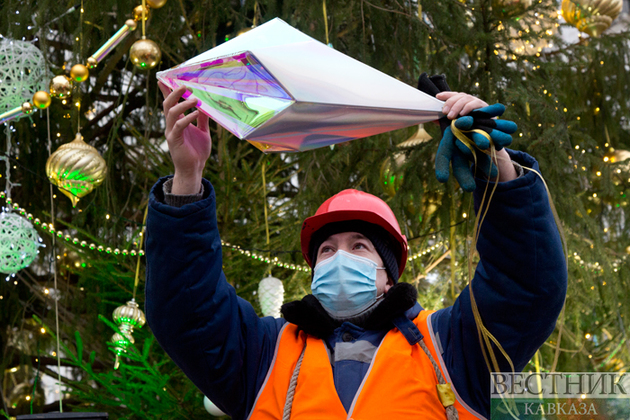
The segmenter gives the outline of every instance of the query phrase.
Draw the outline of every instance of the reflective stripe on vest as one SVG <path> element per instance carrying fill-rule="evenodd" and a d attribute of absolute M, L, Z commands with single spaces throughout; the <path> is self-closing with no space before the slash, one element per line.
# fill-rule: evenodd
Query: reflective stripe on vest
<path fill-rule="evenodd" d="M 290 380 L 302 351 L 306 347 L 295 390 L 290 418 L 294 420 L 349 419 L 360 420 L 408 419 L 419 420 L 446 419 L 445 409 L 438 397 L 436 373 L 429 359 L 419 345 L 410 346 L 404 336 L 395 328 L 388 332 L 376 352 L 348 412 L 343 407 L 335 388 L 332 370 L 324 341 L 299 331 L 297 325 L 287 324 L 279 336 L 274 359 L 248 419 L 255 420 L 282 420 Z M 436 349 L 435 338 L 428 319 L 431 311 L 421 311 L 414 321 L 424 336 L 424 340 L 446 379 L 450 382 L 449 374 L 445 370 L 441 355 Z M 453 388 L 457 400 L 455 405 L 461 420 L 484 419 L 477 413 L 468 407 Z"/>

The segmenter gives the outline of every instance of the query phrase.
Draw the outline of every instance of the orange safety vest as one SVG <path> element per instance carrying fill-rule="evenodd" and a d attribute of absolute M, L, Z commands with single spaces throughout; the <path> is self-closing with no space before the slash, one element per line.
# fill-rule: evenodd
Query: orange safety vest
<path fill-rule="evenodd" d="M 348 413 L 343 406 L 335 389 L 332 368 L 324 341 L 300 331 L 296 325 L 287 323 L 279 335 L 273 360 L 261 389 L 248 418 L 252 420 L 282 420 L 291 380 L 297 378 L 290 414 L 291 420 L 353 419 L 358 420 L 400 420 L 409 419 L 418 420 L 447 419 L 445 408 L 439 398 L 436 386 L 438 382 L 435 369 L 426 353 L 418 344 L 411 346 L 397 327 L 388 332 L 379 346 Z M 440 354 L 436 349 L 435 340 L 430 322 L 431 311 L 422 310 L 414 321 L 424 338 L 425 343 L 439 367 L 446 381 L 451 382 Z M 484 419 L 465 403 L 453 388 L 455 399 L 454 405 L 461 420 Z M 304 350 L 300 366 L 296 367 Z"/>

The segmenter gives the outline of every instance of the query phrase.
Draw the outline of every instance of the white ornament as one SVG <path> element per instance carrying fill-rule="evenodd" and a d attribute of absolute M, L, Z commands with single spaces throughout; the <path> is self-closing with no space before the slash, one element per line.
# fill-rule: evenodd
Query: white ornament
<path fill-rule="evenodd" d="M 262 312 L 264 316 L 271 316 L 276 318 L 280 318 L 280 310 L 283 303 L 284 295 L 284 288 L 282 282 L 278 279 L 274 277 L 266 277 L 259 282 L 258 292 L 258 296 Z"/>
<path fill-rule="evenodd" d="M 38 253 L 38 249 L 42 244 L 37 232 L 29 221 L 20 215 L 12 213 L 0 212 L 0 273 L 13 274 L 22 269 L 30 265 Z"/>
<path fill-rule="evenodd" d="M 50 77 L 45 58 L 40 50 L 30 42 L 2 38 L 0 42 L 0 114 L 20 106 L 25 102 L 31 102 L 34 93 L 41 90 L 48 91 L 48 84 Z"/>
<path fill-rule="evenodd" d="M 226 414 L 217 407 L 208 397 L 204 396 L 204 407 L 207 411 L 207 412 L 216 417 L 225 416 Z"/>

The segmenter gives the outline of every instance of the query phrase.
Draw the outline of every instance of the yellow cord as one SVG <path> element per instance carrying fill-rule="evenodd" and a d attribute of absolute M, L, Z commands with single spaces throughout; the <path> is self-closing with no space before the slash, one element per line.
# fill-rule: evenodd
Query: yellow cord
<path fill-rule="evenodd" d="M 472 288 L 473 272 L 472 263 L 481 228 L 487 214 L 493 196 L 498 183 L 494 184 L 486 203 L 486 199 L 489 183 L 486 183 L 484 191 L 476 218 L 473 230 L 473 240 L 467 257 L 468 281 L 471 304 L 479 339 L 480 345 L 486 365 L 490 373 L 500 371 L 496 356 L 492 347 L 493 342 L 508 362 L 514 374 L 515 369 L 512 360 L 499 342 L 487 329 L 484 325 L 480 314 Z M 462 131 L 455 126 L 455 121 L 452 121 L 451 128 L 453 133 L 467 148 L 473 152 L 473 156 L 475 167 L 477 167 L 477 159 L 474 150 L 477 146 L 463 133 L 475 132 L 484 136 L 490 141 L 490 152 L 481 151 L 490 155 L 493 162 L 497 159 L 495 147 L 488 133 L 481 130 Z M 513 419 L 518 419 L 519 412 L 515 402 L 512 399 L 507 401 L 501 393 L 501 398 L 504 403 L 508 413 Z M 501 173 L 497 173 L 497 180 L 500 174 Z"/>
<path fill-rule="evenodd" d="M 258 13 L 259 6 L 257 1 L 256 0 L 254 7 L 254 16 L 252 24 L 252 28 L 255 28 L 257 25 L 258 19 Z"/>
<path fill-rule="evenodd" d="M 329 37 L 328 21 L 326 4 L 326 0 L 323 0 L 323 11 L 325 27 L 325 33 L 326 43 L 327 45 L 330 44 Z"/>
<path fill-rule="evenodd" d="M 262 170 L 263 202 L 265 221 L 266 236 L 267 250 L 270 246 L 270 238 L 268 222 L 267 200 L 266 187 L 265 171 L 266 167 L 266 159 L 264 159 L 262 165 Z M 271 264 L 268 267 L 268 276 L 271 276 Z M 271 255 L 269 251 L 269 259 L 271 259 Z"/>
<path fill-rule="evenodd" d="M 146 39 L 145 30 L 145 11 L 147 6 L 146 5 L 146 0 L 142 0 L 142 39 Z"/>
<path fill-rule="evenodd" d="M 472 271 L 472 265 L 473 257 L 479 237 L 481 227 L 489 209 L 490 204 L 498 183 L 494 183 L 491 193 L 486 204 L 486 196 L 488 189 L 488 183 L 486 186 L 475 222 L 473 234 L 473 240 L 468 257 L 468 266 L 469 288 L 472 308 L 480 339 L 480 343 L 486 364 L 490 372 L 499 372 L 499 366 L 496 356 L 492 347 L 493 342 L 509 364 L 513 374 L 515 369 L 510 357 L 500 344 L 498 340 L 489 332 L 483 324 L 474 295 L 471 283 L 473 278 Z M 478 150 L 491 156 L 493 162 L 497 161 L 496 149 L 489 134 L 481 130 L 474 130 L 466 131 L 458 129 L 455 125 L 455 119 L 451 124 L 451 129 L 456 138 L 460 140 L 469 150 L 472 150 L 476 167 L 477 163 L 475 151 L 476 146 L 464 133 L 476 132 L 486 137 L 490 142 L 490 151 Z M 540 173 L 531 168 L 523 167 L 525 169 L 535 173 L 541 179 L 546 190 L 550 205 L 562 242 L 565 253 L 566 266 L 568 269 L 568 256 L 565 236 L 554 204 L 548 187 L 544 179 Z"/>
<path fill-rule="evenodd" d="M 135 300 L 136 293 L 139 282 L 140 263 L 141 259 L 141 254 L 142 253 L 138 252 L 138 256 L 135 276 L 133 293 L 132 300 Z M 145 234 L 146 221 L 147 217 L 149 204 L 148 203 L 145 209 L 142 228 L 138 245 L 138 249 L 141 250 L 142 248 L 143 241 Z"/>

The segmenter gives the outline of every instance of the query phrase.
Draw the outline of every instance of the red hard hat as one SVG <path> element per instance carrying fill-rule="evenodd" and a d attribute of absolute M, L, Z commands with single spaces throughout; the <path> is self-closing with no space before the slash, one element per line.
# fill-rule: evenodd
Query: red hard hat
<path fill-rule="evenodd" d="M 404 269 L 407 261 L 408 247 L 407 239 L 402 233 L 394 213 L 384 201 L 374 195 L 353 189 L 348 189 L 340 192 L 327 200 L 319 207 L 314 216 L 307 218 L 303 223 L 301 233 L 301 247 L 303 256 L 311 268 L 312 263 L 309 253 L 309 248 L 313 234 L 327 224 L 337 222 L 355 220 L 360 220 L 377 225 L 385 229 L 394 241 L 400 245 L 400 253 L 398 257 L 399 277 Z"/>

